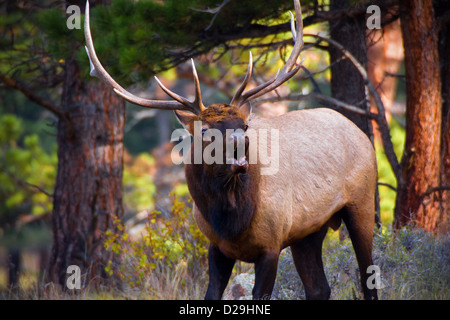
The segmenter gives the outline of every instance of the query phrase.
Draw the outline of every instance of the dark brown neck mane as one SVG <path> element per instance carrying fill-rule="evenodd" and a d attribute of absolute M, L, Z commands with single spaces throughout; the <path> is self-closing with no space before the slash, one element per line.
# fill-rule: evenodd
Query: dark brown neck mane
<path fill-rule="evenodd" d="M 221 238 L 225 240 L 230 240 L 235 239 L 248 228 L 254 215 L 257 203 L 256 192 L 259 182 L 258 175 L 252 174 L 251 166 L 248 173 L 236 175 L 226 174 L 223 175 L 217 174 L 213 176 L 204 170 L 202 165 L 186 165 L 186 175 L 190 192 L 196 204 L 204 218 L 211 226 L 213 230 Z"/>

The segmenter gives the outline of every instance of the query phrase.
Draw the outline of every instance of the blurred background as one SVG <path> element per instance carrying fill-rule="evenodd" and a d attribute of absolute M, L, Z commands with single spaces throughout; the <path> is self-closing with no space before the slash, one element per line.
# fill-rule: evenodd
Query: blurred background
<path fill-rule="evenodd" d="M 171 111 L 142 108 L 123 101 L 97 79 L 89 77 L 89 64 L 84 48 L 84 1 L 0 1 L 0 290 L 2 298 L 64 298 L 57 288 L 65 285 L 67 265 L 82 266 L 83 288 L 95 288 L 85 297 L 201 298 L 206 287 L 206 240 L 197 229 L 190 215 L 191 203 L 182 165 L 173 165 L 170 156 L 173 145 L 170 141 L 171 132 L 180 127 Z M 373 140 L 378 160 L 379 193 L 377 219 L 381 246 L 388 248 L 392 241 L 392 229 L 400 229 L 412 220 L 420 235 L 402 235 L 405 247 L 417 236 L 418 241 L 437 241 L 433 236 L 444 235 L 441 242 L 429 246 L 438 253 L 428 260 L 431 265 L 449 265 L 448 222 L 448 148 L 448 99 L 443 98 L 448 92 L 448 50 L 449 3 L 445 1 L 411 1 L 411 5 L 395 0 L 370 1 L 379 9 L 368 13 L 368 1 L 302 0 L 304 30 L 303 69 L 282 87 L 253 103 L 253 112 L 269 119 L 292 110 L 330 106 L 350 117 Z M 288 11 L 293 9 L 293 1 L 176 0 L 106 1 L 91 1 L 91 29 L 97 53 L 104 67 L 120 84 L 140 97 L 164 100 L 169 99 L 155 83 L 154 74 L 174 92 L 191 99 L 194 95 L 190 58 L 194 59 L 199 76 L 204 104 L 228 103 L 245 75 L 250 50 L 254 58 L 254 72 L 250 87 L 269 80 L 284 64 L 293 45 Z M 411 162 L 404 153 L 408 125 L 410 144 L 430 146 L 425 160 L 431 163 L 437 151 L 437 180 L 407 172 Z M 409 93 L 421 87 L 407 88 L 408 76 L 424 79 L 429 98 L 420 98 Z M 379 97 L 368 93 L 365 79 L 349 60 L 344 58 L 346 52 L 352 54 L 364 68 Z M 345 244 L 345 230 L 332 235 L 329 252 L 338 257 L 336 246 Z M 449 298 L 446 279 L 437 280 L 434 298 Z M 397 194 L 415 183 L 422 185 L 410 199 L 405 195 L 396 208 Z M 429 57 L 428 65 L 412 67 L 412 62 L 420 53 Z M 420 18 L 435 34 L 411 28 Z M 343 46 L 345 51 L 308 34 L 330 38 Z M 404 217 L 400 207 L 417 209 L 424 213 Z M 280 286 L 277 298 L 299 298 Z M 405 45 L 402 29 L 412 37 L 427 43 L 424 47 L 408 38 Z M 417 259 L 417 252 L 411 252 L 409 257 L 398 258 L 401 263 Z M 349 111 L 342 103 L 361 109 L 366 115 Z M 240 263 L 234 273 L 248 272 L 249 266 Z M 421 2 L 426 9 L 416 16 L 415 2 Z M 326 272 L 342 277 L 342 269 L 334 267 Z M 401 296 L 394 289 L 387 297 L 408 298 L 420 296 Z M 334 298 L 355 298 L 354 289 L 348 289 L 348 295 Z M 413 129 L 415 125 L 427 128 L 418 136 Z M 391 248 L 390 257 L 397 257 L 402 250 Z M 420 138 L 442 141 L 437 147 Z M 382 114 L 383 123 L 369 116 Z M 351 263 L 347 255 L 342 254 L 342 263 Z M 427 125 L 418 125 L 429 114 Z M 436 86 L 426 79 L 439 79 Z M 418 108 L 407 107 L 407 99 Z M 417 177 L 418 182 L 410 182 L 409 176 Z M 412 275 L 404 275 L 403 285 Z M 414 76 L 407 68 L 418 70 Z M 390 268 L 394 280 L 396 272 Z"/>

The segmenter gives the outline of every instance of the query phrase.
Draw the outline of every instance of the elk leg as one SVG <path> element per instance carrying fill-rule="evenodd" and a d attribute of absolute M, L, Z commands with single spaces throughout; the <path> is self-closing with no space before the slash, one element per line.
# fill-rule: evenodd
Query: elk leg
<path fill-rule="evenodd" d="M 211 244 L 209 248 L 208 254 L 209 272 L 209 283 L 206 295 L 204 300 L 220 300 L 226 287 L 236 260 L 229 258 L 222 253 L 218 247 Z"/>
<path fill-rule="evenodd" d="M 324 225 L 318 232 L 311 234 L 303 239 L 291 245 L 291 249 L 295 266 L 305 288 L 306 299 L 311 300 L 324 300 L 329 299 L 330 293 L 331 291 L 326 278 L 324 271 L 322 259 L 322 246 L 323 240 L 327 232 L 328 226 Z"/>
<path fill-rule="evenodd" d="M 271 295 L 275 282 L 278 262 L 279 252 L 268 252 L 260 256 L 255 263 L 255 284 L 252 292 L 254 300 L 263 299 L 270 299 Z"/>
<path fill-rule="evenodd" d="M 345 207 L 342 211 L 343 213 L 342 217 L 347 228 L 350 236 L 358 263 L 361 279 L 361 284 L 365 300 L 378 300 L 376 288 L 368 289 L 367 281 L 370 275 L 367 272 L 368 267 L 373 264 L 372 259 L 372 246 L 374 222 L 374 209 L 373 205 L 361 206 L 354 205 Z"/>

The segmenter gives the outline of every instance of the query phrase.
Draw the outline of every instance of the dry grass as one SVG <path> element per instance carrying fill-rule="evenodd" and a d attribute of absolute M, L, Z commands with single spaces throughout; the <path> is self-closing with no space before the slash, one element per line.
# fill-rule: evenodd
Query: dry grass
<path fill-rule="evenodd" d="M 441 299 L 446 300 L 450 299 L 450 237 L 434 237 L 420 230 L 406 229 L 394 233 L 386 228 L 376 232 L 374 240 L 374 263 L 380 267 L 382 283 L 386 286 L 379 293 L 379 298 L 387 300 L 398 299 Z M 88 285 L 76 294 L 62 291 L 51 285 L 37 284 L 37 274 L 32 272 L 22 273 L 19 288 L 6 289 L 4 269 L 0 274 L 0 299 L 47 299 L 52 300 L 75 299 L 97 300 L 110 299 L 162 299 L 166 300 L 177 299 L 202 299 L 206 291 L 208 281 L 207 274 L 207 265 L 197 265 L 198 270 L 190 270 L 188 264 L 182 259 L 174 268 L 161 259 L 153 270 L 145 274 L 140 283 L 131 285 L 125 280 L 120 286 L 92 288 Z M 331 299 L 340 300 L 361 299 L 358 268 L 350 239 L 339 240 L 338 233 L 330 232 L 325 241 L 323 255 L 325 270 L 332 292 Z M 273 295 L 273 299 L 304 299 L 304 293 L 301 282 L 294 267 L 289 249 L 283 251 L 279 263 L 277 279 Z M 253 271 L 252 265 L 239 263 L 235 268 L 234 274 Z M 133 269 L 133 262 L 127 266 Z"/>
<path fill-rule="evenodd" d="M 376 232 L 374 240 L 373 260 L 375 265 L 379 266 L 381 273 L 381 281 L 385 287 L 378 291 L 379 299 L 388 300 L 450 299 L 450 237 L 434 237 L 427 233 L 416 229 L 405 228 L 395 233 L 385 227 Z M 351 242 L 348 238 L 340 241 L 337 233 L 330 233 L 324 243 L 323 257 L 325 272 L 332 291 L 331 299 L 339 300 L 362 299 L 360 288 L 359 271 Z M 304 290 L 294 267 L 290 250 L 285 250 L 280 259 L 276 284 L 273 297 L 277 299 L 304 299 Z"/>

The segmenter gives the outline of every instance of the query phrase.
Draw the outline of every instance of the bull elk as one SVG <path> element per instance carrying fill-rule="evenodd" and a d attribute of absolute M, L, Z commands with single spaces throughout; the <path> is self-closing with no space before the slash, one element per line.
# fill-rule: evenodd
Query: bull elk
<path fill-rule="evenodd" d="M 377 290 L 368 288 L 366 270 L 372 263 L 372 247 L 374 220 L 375 193 L 377 174 L 375 153 L 372 144 L 364 133 L 348 119 L 337 112 L 326 108 L 293 111 L 272 119 L 265 119 L 251 113 L 250 101 L 275 89 L 296 74 L 302 64 L 297 62 L 303 43 L 303 28 L 300 3 L 294 0 L 296 21 L 291 13 L 291 23 L 294 42 L 292 53 L 281 70 L 272 79 L 245 92 L 252 73 L 251 53 L 246 76 L 229 104 L 214 104 L 206 108 L 202 102 L 198 76 L 192 61 L 196 97 L 191 101 L 169 90 L 156 79 L 161 88 L 174 100 L 159 101 L 140 98 L 125 90 L 107 73 L 96 56 L 90 30 L 89 17 L 89 4 L 86 5 L 85 26 L 86 49 L 91 63 L 91 74 L 113 87 L 114 91 L 129 102 L 145 107 L 172 110 L 182 125 L 193 135 L 195 121 L 200 121 L 204 132 L 209 129 L 217 129 L 224 133 L 229 129 L 273 129 L 279 131 L 279 169 L 272 174 L 261 174 L 267 159 L 259 158 L 255 164 L 247 162 L 250 139 L 245 138 L 245 156 L 230 162 L 208 164 L 204 162 L 185 164 L 185 174 L 189 190 L 194 201 L 193 213 L 199 228 L 210 239 L 209 256 L 209 283 L 205 299 L 220 299 L 227 284 L 236 260 L 240 260 L 255 264 L 255 284 L 253 290 L 253 299 L 269 298 L 275 282 L 278 260 L 281 250 L 290 246 L 296 268 L 304 285 L 307 299 L 328 299 L 331 292 L 324 273 L 322 261 L 322 243 L 329 227 L 337 229 L 343 220 L 348 230 L 356 255 L 360 271 L 363 292 L 366 299 L 377 299 Z M 203 149 L 212 142 L 206 139 L 201 142 Z"/>

